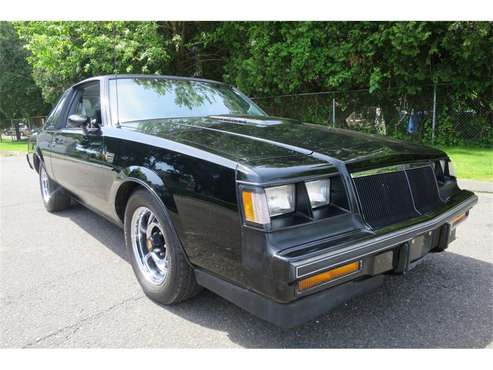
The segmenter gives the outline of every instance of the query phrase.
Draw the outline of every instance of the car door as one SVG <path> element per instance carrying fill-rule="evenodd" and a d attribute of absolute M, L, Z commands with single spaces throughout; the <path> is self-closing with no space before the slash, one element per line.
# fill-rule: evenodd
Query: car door
<path fill-rule="evenodd" d="M 104 122 L 102 122 L 101 105 L 101 92 L 100 81 L 92 81 L 74 87 L 69 108 L 65 116 L 63 124 L 55 131 L 51 148 L 52 156 L 52 167 L 55 181 L 68 190 L 81 202 L 105 214 L 109 214 L 109 194 L 114 177 L 111 164 L 106 158 L 104 135 Z M 69 117 L 74 114 L 81 116 L 86 116 L 93 126 L 98 126 L 102 128 L 97 132 L 88 132 L 82 127 L 75 127 L 69 121 Z"/>

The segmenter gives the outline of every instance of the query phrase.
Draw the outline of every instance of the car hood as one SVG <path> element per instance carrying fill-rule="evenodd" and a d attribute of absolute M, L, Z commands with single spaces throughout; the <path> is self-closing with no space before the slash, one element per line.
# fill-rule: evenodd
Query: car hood
<path fill-rule="evenodd" d="M 381 136 L 365 134 L 354 131 L 332 128 L 322 125 L 309 124 L 289 119 L 259 116 L 208 116 L 210 117 L 162 119 L 125 123 L 123 126 L 140 132 L 165 138 L 213 152 L 245 164 L 258 164 L 269 159 L 285 157 L 302 157 L 320 154 L 345 162 L 351 169 L 366 168 L 397 163 L 438 158 L 446 156 L 442 151 L 426 146 L 404 142 Z"/>

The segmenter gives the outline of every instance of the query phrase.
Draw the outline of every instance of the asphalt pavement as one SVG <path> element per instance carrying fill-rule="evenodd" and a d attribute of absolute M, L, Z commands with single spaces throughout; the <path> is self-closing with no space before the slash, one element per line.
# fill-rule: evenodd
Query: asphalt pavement
<path fill-rule="evenodd" d="M 260 320 L 212 293 L 205 291 L 194 299 L 176 306 L 162 307 L 144 296 L 127 261 L 122 232 L 119 228 L 80 206 L 54 214 L 46 212 L 41 202 L 37 174 L 29 169 L 23 156 L 0 157 L 0 347 L 110 347 L 212 348 L 216 347 L 313 348 L 347 347 L 493 347 L 493 194 L 479 193 L 479 203 L 472 211 L 469 219 L 459 227 L 456 240 L 445 253 L 431 254 L 405 276 L 389 276 L 381 288 L 364 296 L 354 299 L 318 319 L 294 330 L 282 330 Z"/>

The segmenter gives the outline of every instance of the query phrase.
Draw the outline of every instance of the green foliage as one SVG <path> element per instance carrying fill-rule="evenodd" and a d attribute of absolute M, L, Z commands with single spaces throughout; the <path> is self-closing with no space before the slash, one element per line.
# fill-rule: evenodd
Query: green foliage
<path fill-rule="evenodd" d="M 118 73 L 163 73 L 170 58 L 168 51 L 169 43 L 161 37 L 158 31 L 158 25 L 153 22 L 71 22 L 24 22 L 15 24 L 20 37 L 26 42 L 26 48 L 32 53 L 27 59 L 32 66 L 34 79 L 43 92 L 43 96 L 47 101 L 52 102 L 70 85 L 84 78 L 96 75 Z"/>
<path fill-rule="evenodd" d="M 492 112 L 493 108 L 493 74 L 492 70 L 493 22 L 205 22 L 163 21 L 159 22 L 19 22 L 14 24 L 28 51 L 27 60 L 32 67 L 33 77 L 48 102 L 53 102 L 63 89 L 75 82 L 93 75 L 115 73 L 157 73 L 195 76 L 223 80 L 235 85 L 251 96 L 266 97 L 304 92 L 337 91 L 336 126 L 347 127 L 347 118 L 356 113 L 370 117 L 375 106 L 381 108 L 386 134 L 403 138 L 405 123 L 398 114 L 404 111 L 431 111 L 432 96 L 430 86 L 446 84 L 451 87 L 444 94 L 442 89 L 438 96 L 439 116 L 437 137 L 449 143 L 464 142 L 464 132 L 458 131 L 456 111 Z M 313 106 L 303 99 L 281 99 L 284 110 L 273 107 L 270 111 L 324 124 L 331 121 L 331 97 L 326 95 L 313 100 Z M 475 114 L 471 129 L 480 129 L 482 142 L 491 143 L 491 119 Z M 421 127 L 420 137 L 430 141 L 430 114 Z M 346 93 L 351 90 L 361 90 L 361 94 Z M 260 102 L 272 106 L 273 99 Z"/>
<path fill-rule="evenodd" d="M 34 82 L 31 73 L 31 68 L 26 59 L 28 55 L 27 51 L 23 49 L 22 44 L 18 38 L 14 29 L 10 23 L 6 22 L 0 22 L 0 120 L 7 126 L 11 125 L 8 119 L 20 117 L 27 117 L 41 113 L 45 113 L 48 108 L 42 99 L 40 91 Z"/>
<path fill-rule="evenodd" d="M 338 108 L 349 115 L 354 107 L 361 104 L 382 107 L 386 121 L 396 121 L 396 111 L 416 109 L 421 110 L 430 109 L 430 94 L 425 94 L 424 87 L 437 83 L 451 84 L 452 90 L 448 92 L 448 104 L 465 108 L 472 102 L 477 103 L 484 109 L 491 110 L 493 85 L 491 52 L 493 45 L 492 23 L 488 22 L 227 22 L 219 25 L 211 37 L 214 42 L 222 44 L 227 52 L 224 79 L 254 96 L 265 96 L 313 91 L 340 90 L 344 91 L 362 89 L 370 93 L 356 98 L 342 94 L 338 97 Z M 394 135 L 393 128 L 389 127 L 388 133 Z M 339 115 L 342 126 L 345 119 Z"/>

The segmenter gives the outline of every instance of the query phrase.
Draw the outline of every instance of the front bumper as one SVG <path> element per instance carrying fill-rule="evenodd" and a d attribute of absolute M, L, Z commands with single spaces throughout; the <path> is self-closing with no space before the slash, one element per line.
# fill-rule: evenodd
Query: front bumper
<path fill-rule="evenodd" d="M 197 270 L 196 275 L 198 283 L 263 319 L 285 328 L 297 326 L 326 312 L 343 302 L 378 287 L 383 281 L 385 272 L 404 273 L 418 260 L 430 252 L 444 250 L 455 237 L 456 217 L 465 214 L 477 203 L 477 196 L 470 192 L 464 190 L 455 194 L 443 208 L 432 214 L 426 215 L 403 224 L 395 225 L 371 233 L 359 231 L 328 240 L 313 242 L 273 254 L 270 259 L 272 268 L 270 277 L 264 278 L 257 274 L 257 279 L 252 279 L 248 289 L 229 282 L 204 271 Z M 353 261 L 361 261 L 361 268 L 357 273 L 302 291 L 298 291 L 297 284 L 299 280 Z M 270 290 L 266 290 L 265 286 L 271 286 Z"/>
<path fill-rule="evenodd" d="M 304 254 L 299 258 L 284 258 L 289 255 L 289 251 L 277 256 L 280 271 L 284 273 L 290 282 L 339 265 L 373 256 L 409 241 L 417 237 L 431 232 L 436 239 L 433 244 L 441 243 L 441 250 L 446 248 L 449 242 L 449 235 L 441 236 L 443 225 L 447 226 L 449 233 L 453 232 L 455 227 L 453 223 L 454 218 L 469 211 L 477 203 L 478 197 L 469 191 L 461 191 L 442 209 L 431 215 L 423 216 L 419 219 L 415 219 L 410 222 L 381 229 L 370 235 L 366 233 L 356 232 L 352 233 L 354 237 L 343 243 L 334 243 L 320 252 L 309 254 Z"/>
<path fill-rule="evenodd" d="M 338 286 L 303 298 L 288 304 L 277 303 L 261 295 L 233 284 L 202 270 L 196 270 L 195 275 L 198 283 L 203 286 L 226 299 L 260 318 L 273 324 L 286 329 L 298 326 L 334 308 L 344 302 L 352 298 L 374 290 L 382 284 L 384 279 L 383 275 L 377 276 L 360 281 L 352 281 Z"/>

